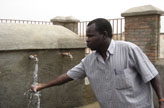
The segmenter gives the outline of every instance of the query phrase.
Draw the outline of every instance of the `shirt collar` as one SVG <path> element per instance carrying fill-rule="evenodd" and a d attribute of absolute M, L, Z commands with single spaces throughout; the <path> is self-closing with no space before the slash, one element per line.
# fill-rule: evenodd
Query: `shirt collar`
<path fill-rule="evenodd" d="M 111 41 L 107 50 L 107 53 L 112 54 L 114 54 L 115 44 L 115 42 L 112 38 Z M 95 54 L 97 55 L 99 53 L 96 52 Z"/>
<path fill-rule="evenodd" d="M 115 42 L 112 38 L 111 41 L 106 53 L 107 53 L 107 60 L 109 58 L 110 54 L 113 55 L 114 54 L 115 46 Z M 98 61 L 103 61 L 103 62 L 105 61 L 101 60 L 99 53 L 95 52 L 96 58 Z"/>
<path fill-rule="evenodd" d="M 107 50 L 110 54 L 114 54 L 115 44 L 115 42 L 112 38 L 109 46 Z"/>

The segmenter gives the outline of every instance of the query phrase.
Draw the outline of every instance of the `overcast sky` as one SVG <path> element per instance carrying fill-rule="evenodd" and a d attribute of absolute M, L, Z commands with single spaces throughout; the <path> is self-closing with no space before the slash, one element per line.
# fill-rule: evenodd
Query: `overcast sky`
<path fill-rule="evenodd" d="M 109 18 L 107 19 L 115 18 L 119 18 L 121 17 L 121 13 L 125 12 L 127 9 L 138 6 L 147 5 L 152 5 L 161 9 L 162 10 L 164 10 L 164 1 L 162 0 L 0 0 L 0 19 L 10 19 L 29 20 L 48 21 L 53 18 L 57 16 L 72 16 L 82 21 L 91 20 L 98 17 Z"/>

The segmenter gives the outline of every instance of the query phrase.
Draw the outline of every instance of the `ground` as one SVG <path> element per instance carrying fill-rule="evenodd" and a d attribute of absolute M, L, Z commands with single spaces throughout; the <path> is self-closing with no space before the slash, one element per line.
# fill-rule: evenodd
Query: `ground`
<path fill-rule="evenodd" d="M 100 108 L 99 104 L 100 103 L 96 102 L 85 106 L 79 107 L 77 108 Z"/>

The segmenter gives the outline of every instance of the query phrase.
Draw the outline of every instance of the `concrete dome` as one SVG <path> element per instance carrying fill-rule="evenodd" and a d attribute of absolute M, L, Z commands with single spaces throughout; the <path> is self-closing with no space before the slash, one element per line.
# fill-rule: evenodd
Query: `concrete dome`
<path fill-rule="evenodd" d="M 64 27 L 57 25 L 48 25 L 30 24 L 23 24 L 1 23 L 0 26 L 0 50 L 18 50 L 37 49 L 63 49 L 80 48 L 84 48 L 86 47 L 85 42 L 84 40 L 80 39 L 78 35 Z"/>

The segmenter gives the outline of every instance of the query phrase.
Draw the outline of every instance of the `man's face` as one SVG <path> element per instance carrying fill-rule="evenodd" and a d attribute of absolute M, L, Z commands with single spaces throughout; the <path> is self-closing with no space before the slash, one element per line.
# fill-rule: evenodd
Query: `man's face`
<path fill-rule="evenodd" d="M 103 35 L 96 31 L 96 26 L 94 23 L 92 24 L 91 25 L 87 27 L 86 34 L 87 38 L 86 43 L 87 41 L 87 46 L 92 50 L 98 50 L 101 46 L 102 48 L 103 41 L 104 43 L 103 39 Z"/>

